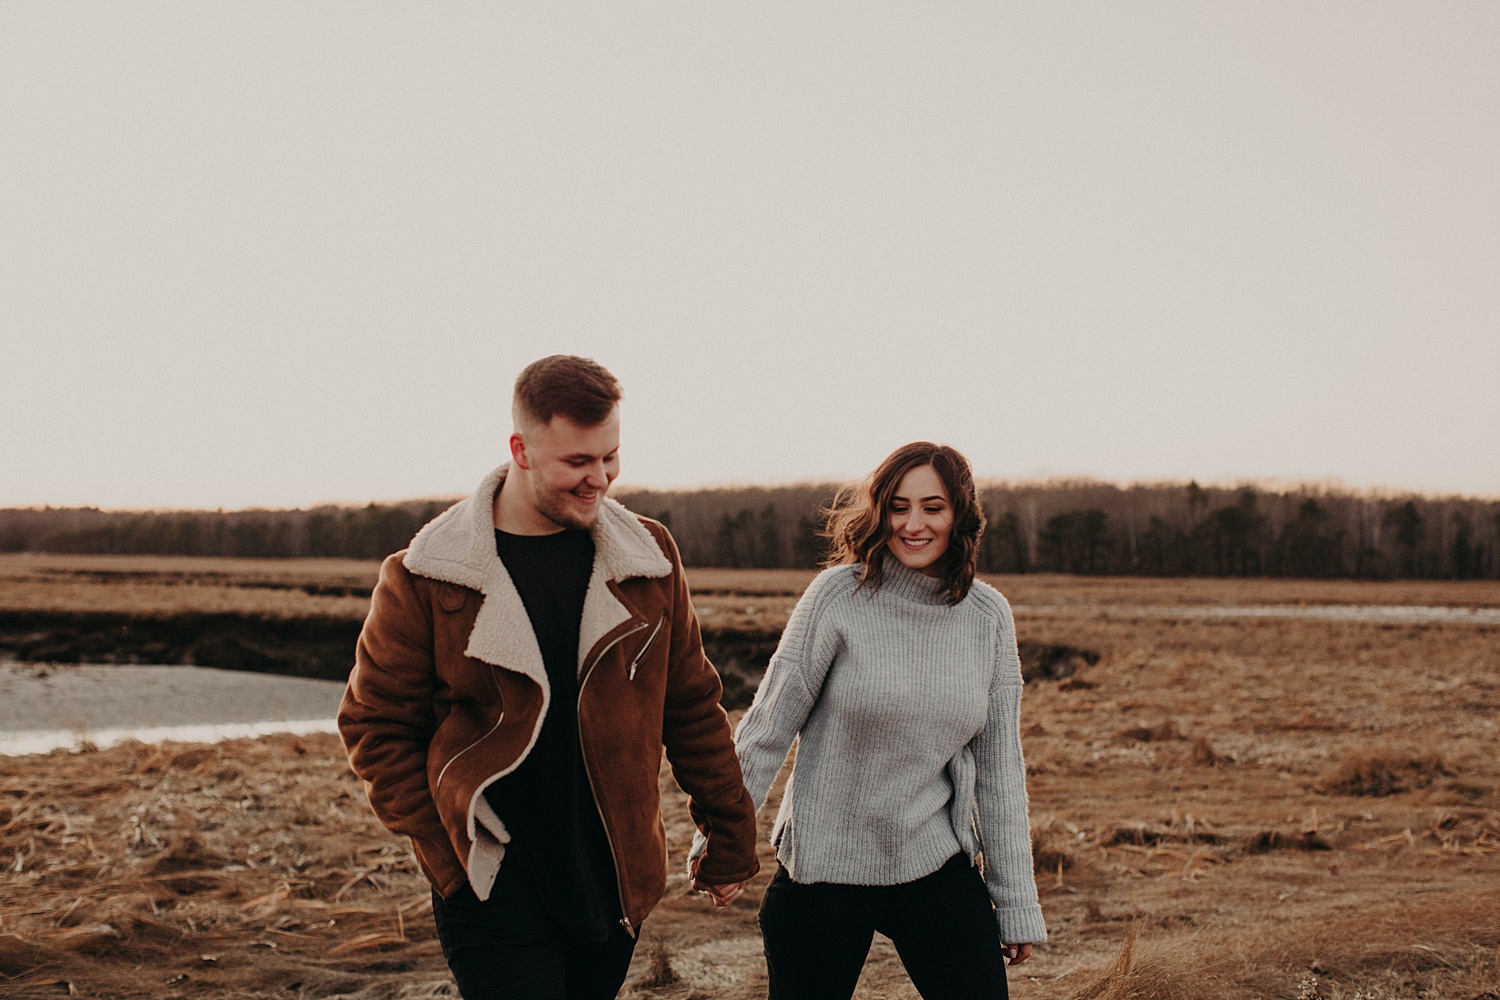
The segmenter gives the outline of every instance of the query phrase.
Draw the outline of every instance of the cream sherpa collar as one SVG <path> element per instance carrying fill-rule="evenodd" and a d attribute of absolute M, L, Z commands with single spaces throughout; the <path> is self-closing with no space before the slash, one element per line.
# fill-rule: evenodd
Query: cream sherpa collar
<path fill-rule="evenodd" d="M 490 471 L 473 494 L 442 513 L 418 532 L 403 559 L 406 568 L 416 574 L 484 591 L 484 585 L 499 562 L 495 547 L 492 505 L 508 471 L 508 463 Z M 593 533 L 596 567 L 602 569 L 606 579 L 617 581 L 633 577 L 665 577 L 673 569 L 654 538 L 633 513 L 611 498 L 604 499 Z"/>

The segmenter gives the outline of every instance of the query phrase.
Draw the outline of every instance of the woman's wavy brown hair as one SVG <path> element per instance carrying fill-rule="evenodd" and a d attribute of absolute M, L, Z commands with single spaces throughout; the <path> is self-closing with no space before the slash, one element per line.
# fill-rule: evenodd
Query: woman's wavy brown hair
<path fill-rule="evenodd" d="M 895 492 L 903 477 L 913 469 L 931 465 L 946 490 L 954 516 L 948 548 L 936 563 L 949 605 L 962 601 L 972 585 L 977 566 L 979 542 L 986 523 L 983 511 L 978 501 L 970 463 L 952 447 L 923 441 L 907 444 L 891 454 L 862 483 L 840 490 L 827 512 L 827 524 L 822 534 L 831 544 L 824 566 L 861 563 L 860 583 L 878 590 L 883 576 L 882 553 L 891 536 L 888 512 Z"/>

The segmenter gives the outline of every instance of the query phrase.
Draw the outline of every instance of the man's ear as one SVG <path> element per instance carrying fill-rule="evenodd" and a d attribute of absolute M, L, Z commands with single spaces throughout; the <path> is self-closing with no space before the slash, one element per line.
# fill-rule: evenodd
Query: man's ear
<path fill-rule="evenodd" d="M 526 447 L 523 435 L 517 432 L 511 435 L 509 439 L 509 446 L 512 462 L 517 467 L 523 470 L 530 471 L 530 465 L 526 455 Z"/>

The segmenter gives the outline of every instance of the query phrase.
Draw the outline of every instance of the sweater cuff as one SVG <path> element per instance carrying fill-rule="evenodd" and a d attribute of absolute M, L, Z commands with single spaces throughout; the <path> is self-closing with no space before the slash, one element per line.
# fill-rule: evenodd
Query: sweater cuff
<path fill-rule="evenodd" d="M 1003 944 L 1035 943 L 1044 942 L 1047 938 L 1046 928 L 1039 903 L 1014 907 L 996 908 L 996 914 L 999 936 Z"/>

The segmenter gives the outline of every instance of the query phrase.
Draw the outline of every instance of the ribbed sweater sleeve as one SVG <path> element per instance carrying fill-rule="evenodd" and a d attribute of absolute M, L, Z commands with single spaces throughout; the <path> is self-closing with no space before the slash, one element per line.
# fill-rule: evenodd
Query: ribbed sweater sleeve
<path fill-rule="evenodd" d="M 999 600 L 1000 621 L 996 633 L 996 669 L 990 690 L 986 724 L 970 743 L 976 767 L 975 799 L 984 864 L 984 878 L 995 909 L 1000 939 L 1007 943 L 1040 942 L 1047 938 L 1033 874 L 1024 762 L 1019 733 L 1019 710 L 1023 681 L 1012 615 L 1007 602 Z"/>
<path fill-rule="evenodd" d="M 837 632 L 823 618 L 824 609 L 851 577 L 846 567 L 827 570 L 814 579 L 794 609 L 752 703 L 736 732 L 736 746 L 745 783 L 757 809 L 764 805 L 772 783 L 820 695 L 828 669 L 840 649 Z"/>
<path fill-rule="evenodd" d="M 839 578 L 849 578 L 847 566 L 823 571 L 810 584 L 794 608 L 751 704 L 736 730 L 735 741 L 745 785 L 758 811 L 765 803 L 770 787 L 818 698 L 829 667 L 840 648 L 835 630 L 820 620 L 824 609 L 840 588 Z M 706 848 L 706 837 L 698 830 L 689 851 L 689 869 Z"/>

